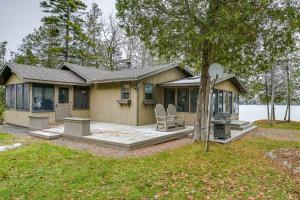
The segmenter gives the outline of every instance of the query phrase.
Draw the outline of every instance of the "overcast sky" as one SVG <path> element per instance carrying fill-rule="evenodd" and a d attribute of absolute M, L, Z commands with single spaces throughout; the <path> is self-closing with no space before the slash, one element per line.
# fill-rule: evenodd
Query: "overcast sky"
<path fill-rule="evenodd" d="M 34 28 L 38 28 L 41 24 L 41 18 L 44 16 L 39 6 L 40 0 L 0 0 L 0 41 L 8 41 L 8 55 L 10 51 L 16 51 L 22 39 L 23 38 L 34 30 Z M 114 5 L 116 0 L 83 0 L 89 8 L 93 1 L 94 2 L 97 3 L 105 15 L 109 15 L 111 13 L 115 14 L 115 9 Z"/>

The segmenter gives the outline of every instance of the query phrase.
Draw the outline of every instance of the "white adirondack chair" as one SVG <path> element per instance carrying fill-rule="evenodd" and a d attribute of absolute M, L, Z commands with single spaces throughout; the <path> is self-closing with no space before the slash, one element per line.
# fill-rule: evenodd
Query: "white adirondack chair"
<path fill-rule="evenodd" d="M 161 104 L 157 104 L 155 108 L 156 124 L 156 129 L 162 131 L 167 131 L 173 128 L 176 128 L 176 124 L 173 117 L 171 117 L 167 116 L 164 106 Z"/>
<path fill-rule="evenodd" d="M 168 116 L 172 118 L 173 118 L 173 119 L 175 122 L 177 127 L 183 127 L 184 129 L 185 125 L 185 122 L 183 118 L 183 115 L 177 115 L 176 111 L 176 107 L 172 104 L 169 104 L 167 110 Z"/>

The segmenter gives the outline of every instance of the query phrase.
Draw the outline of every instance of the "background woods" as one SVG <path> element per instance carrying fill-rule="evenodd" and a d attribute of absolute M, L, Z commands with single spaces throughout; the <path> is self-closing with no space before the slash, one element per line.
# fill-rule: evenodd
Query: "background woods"
<path fill-rule="evenodd" d="M 111 70 L 116 70 L 126 66 L 125 63 L 129 60 L 136 66 L 142 67 L 149 63 L 153 63 L 153 59 L 150 52 L 139 38 L 135 36 L 129 37 L 124 30 L 119 27 L 118 22 L 113 15 L 105 17 L 102 13 L 101 9 L 98 4 L 93 3 L 88 11 L 86 5 L 80 0 L 70 0 L 66 1 L 58 0 L 53 1 L 45 0 L 39 4 L 46 16 L 41 19 L 42 25 L 24 38 L 19 47 L 17 52 L 11 52 L 12 61 L 19 63 L 53 68 L 57 67 L 66 61 L 73 63 L 100 68 L 105 68 Z"/>

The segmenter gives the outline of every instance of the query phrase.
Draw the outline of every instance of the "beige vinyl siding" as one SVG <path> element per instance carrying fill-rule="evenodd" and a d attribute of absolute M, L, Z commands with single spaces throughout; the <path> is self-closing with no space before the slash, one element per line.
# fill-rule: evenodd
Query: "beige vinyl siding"
<path fill-rule="evenodd" d="M 121 83 L 119 82 L 117 83 L 112 83 L 96 84 L 91 87 L 90 114 L 91 120 L 96 121 L 125 124 L 136 125 L 136 106 L 137 108 L 136 101 L 137 103 L 136 96 L 136 85 L 134 82 L 130 82 L 130 93 L 131 105 L 121 105 L 116 101 L 121 99 Z"/>
<path fill-rule="evenodd" d="M 171 69 L 158 74 L 151 76 L 140 81 L 139 96 L 139 109 L 138 107 L 139 112 L 138 119 L 139 125 L 142 125 L 155 123 L 155 115 L 154 111 L 155 105 L 145 105 L 143 101 L 145 97 L 144 89 L 144 85 L 147 84 L 153 84 L 154 88 L 154 100 L 158 103 L 163 103 L 163 88 L 159 87 L 157 87 L 157 84 L 174 80 L 185 78 L 186 76 L 183 72 L 176 68 Z"/>

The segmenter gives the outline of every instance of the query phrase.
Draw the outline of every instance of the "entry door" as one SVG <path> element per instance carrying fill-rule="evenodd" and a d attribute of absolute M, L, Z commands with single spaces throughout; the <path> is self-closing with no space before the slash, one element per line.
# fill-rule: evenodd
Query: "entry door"
<path fill-rule="evenodd" d="M 58 98 L 56 106 L 56 121 L 60 121 L 64 118 L 71 117 L 71 105 L 69 99 L 70 99 L 69 92 L 69 88 L 59 87 L 58 89 L 58 93 L 57 98 Z"/>

